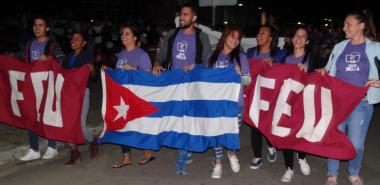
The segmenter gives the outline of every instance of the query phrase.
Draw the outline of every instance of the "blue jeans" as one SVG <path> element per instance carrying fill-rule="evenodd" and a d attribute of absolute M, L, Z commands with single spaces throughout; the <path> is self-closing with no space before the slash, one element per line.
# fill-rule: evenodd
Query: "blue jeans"
<path fill-rule="evenodd" d="M 361 101 L 345 121 L 341 123 L 338 127 L 339 130 L 346 132 L 356 151 L 357 156 L 353 159 L 348 161 L 348 170 L 350 176 L 359 176 L 359 172 L 360 170 L 364 152 L 364 143 L 373 112 L 373 105 L 368 103 L 367 101 Z M 328 159 L 328 176 L 338 176 L 339 160 Z"/>
<path fill-rule="evenodd" d="M 38 137 L 39 139 L 38 135 L 37 135 L 30 131 L 28 131 L 29 141 L 29 142 L 31 149 L 32 149 L 37 152 L 38 150 L 39 152 L 39 146 Z M 52 140 L 48 140 L 48 147 L 54 148 L 55 150 L 56 146 L 56 141 Z"/>
<path fill-rule="evenodd" d="M 177 173 L 179 172 L 180 173 L 185 173 L 187 172 L 186 167 L 186 163 L 188 156 L 189 152 L 186 151 L 181 149 L 178 149 L 178 154 L 176 163 Z"/>
<path fill-rule="evenodd" d="M 223 158 L 223 147 L 221 146 L 216 147 L 212 148 L 214 149 L 214 160 L 219 160 Z M 239 129 L 240 129 L 242 121 L 243 113 L 243 106 L 239 105 L 238 112 L 238 121 Z M 236 152 L 236 150 L 227 150 L 230 152 Z"/>

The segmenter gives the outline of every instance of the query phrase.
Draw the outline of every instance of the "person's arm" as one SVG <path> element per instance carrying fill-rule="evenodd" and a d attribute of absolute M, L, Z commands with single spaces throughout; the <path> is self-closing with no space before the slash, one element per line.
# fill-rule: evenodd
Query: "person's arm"
<path fill-rule="evenodd" d="M 200 39 L 202 43 L 202 61 L 206 61 L 211 52 L 211 46 L 209 37 L 205 33 L 201 32 L 200 37 Z"/>
<path fill-rule="evenodd" d="M 369 80 L 366 82 L 366 86 L 374 87 L 379 88 L 380 88 L 380 80 Z"/>
<path fill-rule="evenodd" d="M 167 52 L 168 44 L 169 39 L 174 32 L 173 31 L 169 31 L 167 35 L 165 37 L 160 45 L 159 49 L 155 57 L 153 64 L 152 73 L 157 76 L 160 75 L 161 71 L 163 71 L 165 70 L 162 65 L 164 62 L 167 56 Z"/>
<path fill-rule="evenodd" d="M 57 60 L 57 63 L 58 61 L 60 65 L 62 64 L 65 58 L 65 55 L 61 47 L 58 42 L 54 41 L 54 42 L 51 47 L 54 47 L 52 48 L 52 52 L 51 55 L 53 56 L 46 56 L 49 58 L 47 59 L 52 58 L 53 58 Z"/>
<path fill-rule="evenodd" d="M 149 56 L 145 51 L 142 55 L 141 54 L 139 58 L 140 63 L 139 66 L 136 66 L 138 70 L 139 69 L 146 71 L 150 71 L 152 70 L 152 66 L 151 61 Z"/>

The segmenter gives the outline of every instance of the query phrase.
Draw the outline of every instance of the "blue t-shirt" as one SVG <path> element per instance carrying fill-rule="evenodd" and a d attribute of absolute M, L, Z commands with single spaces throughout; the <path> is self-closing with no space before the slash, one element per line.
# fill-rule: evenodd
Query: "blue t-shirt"
<path fill-rule="evenodd" d="M 195 32 L 191 34 L 185 34 L 181 31 L 179 31 L 174 41 L 173 47 L 172 50 L 172 69 L 178 69 L 188 65 L 195 64 L 196 52 L 196 41 Z"/>
<path fill-rule="evenodd" d="M 259 53 L 257 56 L 255 52 L 255 56 L 254 54 L 251 59 L 265 59 L 270 57 L 270 52 L 266 52 L 268 53 Z"/>
<path fill-rule="evenodd" d="M 116 68 L 118 69 L 122 69 L 122 65 L 125 63 L 126 63 L 133 66 L 143 70 L 146 71 L 151 71 L 152 66 L 151 61 L 149 56 L 143 49 L 139 48 L 136 48 L 131 51 L 127 51 L 126 49 L 122 50 L 121 52 L 117 54 L 117 59 Z"/>
<path fill-rule="evenodd" d="M 30 51 L 29 55 L 30 55 L 31 62 L 33 62 L 39 59 L 40 57 L 40 56 L 44 55 L 44 51 L 47 43 L 49 41 L 47 40 L 46 40 L 42 42 L 38 42 L 37 40 L 33 40 L 30 46 L 30 50 L 28 51 Z"/>
<path fill-rule="evenodd" d="M 287 56 L 285 60 L 285 64 L 298 64 L 302 63 L 302 59 L 303 60 L 305 55 L 299 56 L 300 57 L 295 57 L 291 55 L 290 55 L 288 56 Z"/>
<path fill-rule="evenodd" d="M 369 71 L 369 61 L 365 51 L 366 46 L 365 43 L 356 45 L 352 45 L 350 41 L 347 45 L 337 60 L 336 67 L 337 67 L 336 76 L 337 77 L 353 85 L 358 86 L 364 86 L 367 81 L 368 81 Z"/>

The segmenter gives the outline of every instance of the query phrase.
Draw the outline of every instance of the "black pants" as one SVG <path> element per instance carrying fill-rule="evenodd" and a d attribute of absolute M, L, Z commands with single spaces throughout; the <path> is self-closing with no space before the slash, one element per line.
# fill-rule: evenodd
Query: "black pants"
<path fill-rule="evenodd" d="M 286 149 L 284 150 L 283 151 L 285 164 L 286 168 L 289 168 L 293 170 L 294 158 L 294 151 L 292 150 Z M 298 152 L 298 158 L 300 159 L 304 159 L 306 155 L 306 153 L 302 152 Z"/>
<path fill-rule="evenodd" d="M 123 154 L 130 153 L 131 151 L 131 147 L 130 147 L 127 145 L 121 145 L 120 144 L 121 148 Z"/>
<path fill-rule="evenodd" d="M 262 144 L 263 136 L 261 132 L 255 127 L 251 127 L 251 142 L 253 151 L 255 158 L 262 158 Z M 274 146 L 265 138 L 267 142 L 269 148 Z"/>

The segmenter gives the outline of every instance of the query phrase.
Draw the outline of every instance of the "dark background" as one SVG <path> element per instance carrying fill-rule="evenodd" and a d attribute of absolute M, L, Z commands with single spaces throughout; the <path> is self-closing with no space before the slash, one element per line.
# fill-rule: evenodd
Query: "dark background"
<path fill-rule="evenodd" d="M 1 7 L 1 20 L 4 21 L 15 17 L 22 13 L 39 14 L 43 13 L 55 18 L 64 18 L 80 20 L 103 19 L 117 20 L 130 19 L 136 20 L 140 19 L 147 23 L 166 21 L 172 21 L 178 8 L 178 4 L 184 0 L 76 0 L 43 2 L 39 1 L 10 1 L 8 6 L 3 3 Z M 266 10 L 275 17 L 276 21 L 280 24 L 294 24 L 300 21 L 303 23 L 318 25 L 324 25 L 324 18 L 331 19 L 338 24 L 343 21 L 344 17 L 349 11 L 356 10 L 371 9 L 378 27 L 380 19 L 375 9 L 374 1 L 366 0 L 355 0 L 333 1 L 321 0 L 317 1 L 313 0 L 306 0 L 302 1 L 298 0 L 289 1 L 279 0 L 237 0 L 244 5 L 242 6 L 217 7 L 216 12 L 216 21 L 217 25 L 221 25 L 225 22 L 239 24 L 243 27 L 256 27 L 260 11 Z M 212 7 L 200 7 L 199 22 L 207 25 L 211 25 L 212 19 Z M 262 6 L 261 10 L 257 8 Z M 197 5 L 197 0 L 194 1 Z"/>

